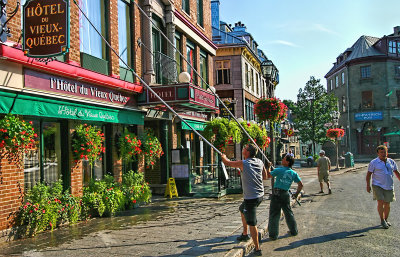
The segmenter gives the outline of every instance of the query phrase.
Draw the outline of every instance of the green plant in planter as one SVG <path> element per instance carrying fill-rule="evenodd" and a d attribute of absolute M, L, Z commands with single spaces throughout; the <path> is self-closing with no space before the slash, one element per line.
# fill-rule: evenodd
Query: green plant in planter
<path fill-rule="evenodd" d="M 145 182 L 144 175 L 143 173 L 135 173 L 134 171 L 130 171 L 123 175 L 122 186 L 122 190 L 124 194 L 126 199 L 125 204 L 128 209 L 130 209 L 136 206 L 140 203 L 145 202 L 149 202 L 152 196 L 150 188 L 147 182 Z"/>
<path fill-rule="evenodd" d="M 230 121 L 225 118 L 216 118 L 207 122 L 204 131 L 204 136 L 213 143 L 214 146 L 222 152 L 225 152 L 226 145 L 229 143 L 240 142 L 241 138 L 242 138 L 241 131 L 238 125 L 234 121 Z"/>
<path fill-rule="evenodd" d="M 5 149 L 14 153 L 20 150 L 27 150 L 35 147 L 35 140 L 34 140 L 37 136 L 32 125 L 32 121 L 28 122 L 21 120 L 16 116 L 12 114 L 7 114 L 4 118 L 0 120 L 0 149 L 5 148 Z"/>
<path fill-rule="evenodd" d="M 254 112 L 261 121 L 265 121 L 267 120 L 273 122 L 277 122 L 281 121 L 285 119 L 287 115 L 287 106 L 283 103 L 277 98 L 263 98 L 259 100 L 258 100 L 254 107 Z"/>
<path fill-rule="evenodd" d="M 270 138 L 268 137 L 266 129 L 259 126 L 260 125 L 248 123 L 244 121 L 245 122 L 241 122 L 242 127 L 246 130 L 246 131 L 254 140 L 260 148 L 264 148 L 268 146 L 270 142 Z M 243 133 L 243 136 L 241 142 L 244 145 L 249 143 L 253 143 L 251 141 L 245 133 Z"/>
<path fill-rule="evenodd" d="M 85 124 L 79 124 L 76 128 L 73 134 L 72 140 L 72 144 L 73 158 L 76 164 L 81 159 L 88 160 L 91 166 L 93 165 L 94 161 L 100 158 L 101 153 L 105 153 L 105 148 L 103 145 L 104 139 L 104 135 L 98 127 Z"/>
<path fill-rule="evenodd" d="M 153 130 L 146 128 L 141 138 L 141 144 L 142 142 L 141 148 L 143 152 L 146 166 L 148 168 L 153 167 L 157 159 L 158 160 L 164 153 L 161 144 L 158 139 L 154 134 Z"/>

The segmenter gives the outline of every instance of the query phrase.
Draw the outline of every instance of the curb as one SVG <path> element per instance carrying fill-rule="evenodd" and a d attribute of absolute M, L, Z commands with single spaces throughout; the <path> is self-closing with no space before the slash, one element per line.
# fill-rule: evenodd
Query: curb
<path fill-rule="evenodd" d="M 246 242 L 241 242 L 232 249 L 225 254 L 224 257 L 242 257 L 247 255 L 251 253 L 255 246 L 252 239 L 251 239 Z M 261 235 L 261 239 L 259 239 L 260 243 L 260 245 L 262 244 L 261 240 L 268 234 L 268 219 L 261 223 L 258 227 L 258 231 Z M 292 199 L 291 206 L 292 207 L 296 204 L 297 204 L 295 199 Z M 300 194 L 297 199 L 300 200 L 301 198 L 301 194 Z M 282 219 L 283 214 L 283 212 L 281 217 Z"/>

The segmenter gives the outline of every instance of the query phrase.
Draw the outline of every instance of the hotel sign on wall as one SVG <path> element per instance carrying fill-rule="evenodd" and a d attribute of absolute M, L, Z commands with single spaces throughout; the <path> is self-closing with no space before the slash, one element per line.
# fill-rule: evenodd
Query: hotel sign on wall
<path fill-rule="evenodd" d="M 23 49 L 26 56 L 33 57 L 42 58 L 54 56 L 66 53 L 69 47 L 69 9 L 68 4 L 69 0 L 28 0 L 23 7 Z"/>
<path fill-rule="evenodd" d="M 53 93 L 58 95 L 62 95 L 71 98 L 77 97 L 83 99 L 93 100 L 101 102 L 123 106 L 136 106 L 136 100 L 132 95 L 126 92 L 114 90 L 104 87 L 80 82 L 68 79 L 34 71 L 33 70 L 25 69 L 25 87 L 35 89 L 41 91 Z"/>

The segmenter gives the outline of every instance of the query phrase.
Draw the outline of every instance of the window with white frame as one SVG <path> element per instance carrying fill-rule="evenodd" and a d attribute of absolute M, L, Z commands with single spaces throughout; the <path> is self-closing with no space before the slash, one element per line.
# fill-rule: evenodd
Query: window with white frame
<path fill-rule="evenodd" d="M 389 53 L 396 53 L 396 42 L 391 40 L 392 41 L 389 41 L 388 49 Z"/>
<path fill-rule="evenodd" d="M 250 76 L 249 71 L 250 73 L 249 68 L 249 66 L 246 62 L 245 65 L 245 83 L 247 88 L 249 88 L 250 84 Z"/>
<path fill-rule="evenodd" d="M 122 0 L 118 0 L 118 26 L 119 48 L 119 54 L 121 58 L 119 61 L 119 66 L 127 68 L 124 62 L 131 67 L 132 54 L 131 56 L 131 44 L 132 40 L 131 35 L 131 15 L 130 17 L 131 10 L 129 2 Z"/>
<path fill-rule="evenodd" d="M 365 67 L 361 67 L 361 78 L 370 78 L 371 76 L 371 66 L 363 66 Z"/>
<path fill-rule="evenodd" d="M 331 79 L 330 82 L 330 86 L 329 90 L 332 91 L 333 89 L 333 79 Z"/>
<path fill-rule="evenodd" d="M 342 112 L 346 112 L 346 100 L 345 96 L 342 96 Z"/>
<path fill-rule="evenodd" d="M 336 74 L 335 81 L 335 87 L 337 88 L 339 84 L 339 79 L 337 75 Z"/>
<path fill-rule="evenodd" d="M 101 32 L 102 36 L 106 37 L 106 15 L 104 15 L 106 12 L 106 5 L 104 0 L 82 0 L 80 2 L 81 8 L 88 18 L 87 20 L 84 15 L 80 14 L 80 51 L 82 52 L 101 59 L 106 59 L 106 48 L 104 42 L 100 36 L 89 22 L 88 19 L 89 19 L 96 29 Z"/>
<path fill-rule="evenodd" d="M 345 75 L 343 71 L 341 74 L 341 82 L 343 86 L 345 83 Z"/>
<path fill-rule="evenodd" d="M 190 14 L 190 1 L 188 0 L 182 0 L 182 10 L 183 10 L 188 14 Z"/>

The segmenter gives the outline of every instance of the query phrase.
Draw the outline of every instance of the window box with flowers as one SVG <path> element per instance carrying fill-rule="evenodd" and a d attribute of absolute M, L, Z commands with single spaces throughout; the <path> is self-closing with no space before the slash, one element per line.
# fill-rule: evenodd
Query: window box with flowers
<path fill-rule="evenodd" d="M 104 140 L 104 135 L 98 127 L 85 124 L 81 124 L 76 127 L 76 129 L 73 134 L 72 143 L 73 159 L 75 163 L 82 159 L 87 160 L 92 167 L 93 163 L 98 159 L 101 159 L 100 155 L 105 152 L 105 147 L 103 146 Z"/>
<path fill-rule="evenodd" d="M 225 118 L 216 118 L 207 122 L 204 131 L 204 136 L 213 143 L 214 146 L 222 152 L 225 152 L 225 149 L 228 143 L 230 144 L 235 142 L 236 143 L 240 142 L 242 136 L 241 131 L 239 127 L 235 121 L 230 121 Z"/>
<path fill-rule="evenodd" d="M 164 153 L 160 142 L 156 136 L 154 134 L 153 130 L 148 128 L 146 129 L 145 129 L 144 133 L 141 138 L 141 149 L 143 153 L 145 162 L 146 168 L 153 168 L 156 162 Z"/>

